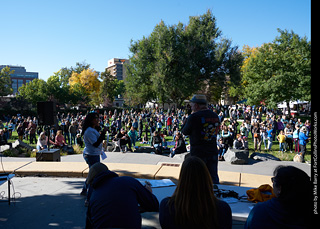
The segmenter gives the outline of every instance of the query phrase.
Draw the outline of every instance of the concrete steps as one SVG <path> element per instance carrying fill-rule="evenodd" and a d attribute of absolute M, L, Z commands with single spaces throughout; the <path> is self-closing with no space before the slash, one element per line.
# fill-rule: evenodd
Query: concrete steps
<path fill-rule="evenodd" d="M 18 176 L 41 176 L 64 177 L 87 177 L 89 170 L 88 165 L 84 162 L 2 162 L 6 172 L 14 173 Z M 110 170 L 115 172 L 121 176 L 129 176 L 137 178 L 156 179 L 162 179 L 167 178 L 176 183 L 178 180 L 181 167 L 181 163 L 171 163 L 161 162 L 156 165 L 144 164 L 118 163 L 108 163 L 102 162 L 107 165 Z M 221 184 L 248 187 L 257 187 L 263 184 L 271 184 L 271 176 L 253 174 L 237 172 L 223 171 L 218 172 Z"/>

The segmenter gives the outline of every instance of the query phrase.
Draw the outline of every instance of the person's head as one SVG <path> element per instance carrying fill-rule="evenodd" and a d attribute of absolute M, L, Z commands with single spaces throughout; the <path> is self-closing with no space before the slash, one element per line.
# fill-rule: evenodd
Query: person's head
<path fill-rule="evenodd" d="M 39 139 L 45 139 L 46 135 L 45 132 L 41 132 L 39 137 L 41 138 Z"/>
<path fill-rule="evenodd" d="M 278 166 L 274 171 L 272 179 L 273 185 L 274 193 L 279 200 L 285 204 L 291 206 L 295 208 L 299 208 L 303 209 L 309 205 L 312 201 L 312 184 L 309 176 L 305 172 L 300 169 L 293 166 Z"/>
<path fill-rule="evenodd" d="M 89 184 L 91 184 L 96 176 L 103 172 L 104 172 L 109 170 L 107 166 L 104 164 L 100 162 L 99 162 L 97 163 L 96 163 L 90 167 L 86 183 Z"/>
<path fill-rule="evenodd" d="M 182 135 L 179 131 L 176 135 L 175 140 L 180 140 L 178 139 L 182 138 Z"/>
<path fill-rule="evenodd" d="M 207 108 L 207 103 L 206 96 L 204 95 L 199 94 L 195 94 L 195 96 L 194 94 L 191 100 L 189 100 L 191 108 L 193 112 L 199 111 L 199 110 Z"/>
<path fill-rule="evenodd" d="M 206 228 L 214 226 L 216 227 L 218 223 L 216 201 L 216 197 L 214 196 L 212 179 L 205 163 L 200 158 L 191 156 L 184 161 L 182 165 L 176 190 L 175 191 L 169 203 L 174 204 L 176 212 L 175 222 L 178 225 L 184 226 L 188 224 L 202 226 L 202 228 Z"/>
<path fill-rule="evenodd" d="M 62 130 L 58 130 L 56 135 L 59 136 L 57 135 L 62 135 Z"/>
<path fill-rule="evenodd" d="M 302 126 L 300 130 L 300 132 L 302 132 L 306 134 L 307 133 L 307 129 L 306 126 Z"/>
<path fill-rule="evenodd" d="M 97 128 L 95 127 L 99 126 L 99 117 L 97 113 L 93 112 L 89 113 L 88 113 L 85 118 L 83 125 L 82 136 L 88 127 Z"/>

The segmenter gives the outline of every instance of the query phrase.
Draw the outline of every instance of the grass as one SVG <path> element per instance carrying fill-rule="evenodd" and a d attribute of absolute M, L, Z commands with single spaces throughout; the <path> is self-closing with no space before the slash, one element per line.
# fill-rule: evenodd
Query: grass
<path fill-rule="evenodd" d="M 273 141 L 273 145 L 272 146 L 271 151 L 264 150 L 264 145 L 262 141 L 261 146 L 261 153 L 266 153 L 271 154 L 277 157 L 281 160 L 286 161 L 293 161 L 293 157 L 296 155 L 293 150 L 293 153 L 288 152 L 280 152 L 279 154 L 279 145 L 278 141 Z M 19 151 L 18 154 L 15 150 L 14 152 L 7 152 L 8 156 L 15 156 L 24 155 L 27 157 L 35 157 L 35 153 Z M 249 151 L 250 155 L 255 152 L 254 151 L 254 147 L 253 140 L 250 132 L 248 138 L 249 147 Z M 307 145 L 307 151 L 305 157 L 305 161 L 311 161 L 311 143 L 310 141 Z M 74 150 L 76 154 L 80 154 L 83 152 L 83 148 L 82 148 L 77 145 L 73 145 Z M 14 131 L 10 140 L 10 142 L 13 142 L 18 139 L 17 133 L 18 132 Z M 140 147 L 150 146 L 150 144 L 141 144 L 140 141 L 136 141 L 136 146 L 142 146 Z M 173 137 L 171 136 L 165 136 L 166 141 L 169 142 L 173 141 Z M 36 144 L 29 144 L 29 141 L 25 140 L 22 141 L 24 142 L 35 148 L 36 148 Z M 148 133 L 148 139 L 150 142 L 151 138 L 150 133 Z M 238 133 L 239 131 L 241 122 L 237 122 L 239 123 L 238 128 Z M 145 132 L 146 131 L 143 131 L 142 136 L 144 136 Z M 60 155 L 68 155 L 64 153 L 63 153 Z M 145 126 L 148 123 L 144 123 Z M 168 146 L 170 148 L 174 146 Z M 265 118 L 264 116 L 263 119 Z"/>

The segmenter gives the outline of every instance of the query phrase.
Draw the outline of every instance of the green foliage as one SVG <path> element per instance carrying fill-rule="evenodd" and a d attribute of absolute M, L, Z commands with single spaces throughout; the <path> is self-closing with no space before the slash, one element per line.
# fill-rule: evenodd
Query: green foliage
<path fill-rule="evenodd" d="M 244 94 L 247 99 L 249 104 L 259 104 L 262 100 L 270 107 L 276 108 L 277 104 L 284 101 L 289 103 L 289 101 L 298 99 L 302 100 L 311 101 L 311 43 L 307 41 L 307 38 L 301 38 L 293 32 L 283 31 L 279 29 L 280 36 L 275 38 L 274 42 L 264 44 L 249 55 L 242 69 L 243 71 L 243 75 L 242 82 L 245 82 L 245 87 Z"/>
<path fill-rule="evenodd" d="M 20 102 L 24 100 L 30 102 L 35 106 L 37 102 L 42 101 L 54 101 L 59 104 L 70 104 L 74 105 L 80 103 L 88 103 L 90 98 L 85 89 L 80 83 L 72 86 L 72 88 L 69 84 L 69 80 L 73 72 L 74 73 L 80 74 L 83 70 L 87 70 L 90 65 L 85 63 L 76 63 L 76 67 L 63 68 L 56 72 L 45 81 L 41 79 L 35 79 L 19 88 L 17 98 Z M 92 97 L 96 103 L 96 93 L 90 96 Z"/>
<path fill-rule="evenodd" d="M 19 93 L 17 96 L 17 98 L 23 98 L 30 102 L 34 105 L 39 101 L 48 101 L 49 96 L 48 95 L 48 89 L 47 84 L 44 80 L 40 79 L 34 79 L 21 87 L 18 89 Z"/>
<path fill-rule="evenodd" d="M 102 71 L 100 78 L 101 76 L 102 81 L 100 85 L 100 92 L 99 97 L 103 100 L 105 105 L 107 106 L 111 106 L 113 102 L 116 95 L 116 88 L 118 83 L 116 78 L 110 74 L 109 70 L 106 69 L 103 73 Z"/>
<path fill-rule="evenodd" d="M 231 41 L 225 39 L 219 40 L 221 36 L 221 32 L 216 25 L 216 19 L 209 10 L 206 14 L 196 17 L 190 17 L 189 24 L 185 25 L 181 23 L 177 25 L 168 26 L 162 21 L 157 25 L 149 36 L 135 42 L 131 42 L 130 50 L 132 54 L 130 58 L 130 63 L 127 68 L 126 90 L 132 101 L 136 103 L 146 103 L 147 101 L 154 100 L 160 103 L 170 102 L 174 102 L 181 106 L 183 101 L 197 91 L 202 90 L 208 87 L 213 91 L 225 83 L 226 79 L 226 75 L 235 74 L 239 74 L 240 68 L 233 65 L 242 61 L 240 57 L 236 62 L 235 59 L 242 55 L 238 52 L 236 47 L 231 47 Z"/>
<path fill-rule="evenodd" d="M 1 68 L 0 75 L 0 96 L 5 96 L 11 94 L 12 94 L 13 91 L 11 87 L 11 77 L 10 75 L 14 73 L 14 70 L 10 70 L 10 67 L 7 66 L 2 69 Z"/>

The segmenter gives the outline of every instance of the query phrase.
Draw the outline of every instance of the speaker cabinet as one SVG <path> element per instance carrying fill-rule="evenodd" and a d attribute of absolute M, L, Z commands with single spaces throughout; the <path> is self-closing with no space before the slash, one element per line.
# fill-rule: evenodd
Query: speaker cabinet
<path fill-rule="evenodd" d="M 36 161 L 49 161 L 60 162 L 61 160 L 60 154 L 60 150 L 58 149 L 50 149 L 50 151 L 49 152 L 46 148 L 45 150 L 42 150 L 36 153 Z"/>
<path fill-rule="evenodd" d="M 51 101 L 47 101 L 49 102 L 37 102 L 37 108 L 38 120 L 40 125 L 53 125 L 55 124 L 55 120 L 56 110 L 55 103 Z"/>

